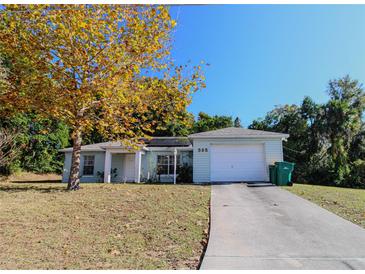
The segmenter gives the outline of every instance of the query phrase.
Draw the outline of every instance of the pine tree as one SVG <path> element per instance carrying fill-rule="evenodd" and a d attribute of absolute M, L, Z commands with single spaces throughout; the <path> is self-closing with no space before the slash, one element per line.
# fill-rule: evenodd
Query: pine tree
<path fill-rule="evenodd" d="M 234 119 L 234 127 L 238 127 L 238 128 L 242 127 L 240 118 L 239 117 L 236 117 L 235 121 Z"/>

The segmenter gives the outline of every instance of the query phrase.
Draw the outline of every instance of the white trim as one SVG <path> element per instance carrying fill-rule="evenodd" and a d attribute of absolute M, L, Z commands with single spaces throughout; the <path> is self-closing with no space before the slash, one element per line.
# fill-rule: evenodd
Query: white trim
<path fill-rule="evenodd" d="M 175 148 L 176 149 L 179 151 L 193 151 L 193 147 L 191 146 L 187 147 L 148 147 L 149 151 L 159 151 L 164 152 L 162 151 L 169 152 L 173 152 Z"/>
<path fill-rule="evenodd" d="M 168 136 L 164 137 L 158 136 L 160 137 L 146 137 L 147 140 L 156 139 L 187 139 L 187 137 L 185 136 Z"/>
<path fill-rule="evenodd" d="M 289 138 L 289 134 L 279 134 L 277 135 L 263 135 L 237 136 L 189 136 L 190 139 L 249 139 L 253 138 L 258 139 L 256 138 L 273 139 L 282 139 Z"/>
<path fill-rule="evenodd" d="M 126 153 L 134 153 L 134 152 L 139 150 L 143 150 L 147 149 L 145 147 L 140 145 L 138 149 L 131 148 L 129 149 L 121 145 L 117 146 L 100 146 L 101 149 L 117 151 L 121 151 L 121 153 L 125 152 Z"/>
<path fill-rule="evenodd" d="M 107 150 L 112 150 L 119 153 L 133 153 L 137 150 L 135 149 L 127 149 L 125 148 L 121 145 L 117 146 L 102 146 L 91 148 L 85 148 L 81 147 L 81 152 L 103 152 Z M 57 150 L 60 152 L 72 152 L 74 148 L 70 147 L 69 148 L 65 148 Z M 147 147 L 140 145 L 139 144 L 139 149 L 142 150 L 148 151 L 149 150 Z M 93 144 L 96 145 L 98 144 Z"/>
<path fill-rule="evenodd" d="M 177 150 L 175 147 L 174 154 L 174 175 L 173 173 L 174 179 L 174 184 L 176 184 L 176 176 L 177 162 Z"/>
<path fill-rule="evenodd" d="M 144 152 L 140 150 L 128 150 L 120 148 L 109 148 L 104 151 L 109 151 L 110 153 L 114 153 L 129 154 L 133 154 L 137 152 L 137 151 L 142 153 L 143 155 L 144 153 Z"/>
<path fill-rule="evenodd" d="M 81 149 L 81 152 L 103 152 L 106 150 L 99 148 L 88 148 L 84 149 Z M 72 152 L 73 150 L 72 146 L 71 148 L 66 148 L 57 150 L 60 152 Z"/>
<path fill-rule="evenodd" d="M 112 157 L 111 156 L 111 152 L 108 150 L 106 150 L 105 153 L 104 170 L 104 183 L 110 183 L 111 181 L 111 161 Z"/>
<path fill-rule="evenodd" d="M 135 181 L 136 183 L 140 183 L 141 177 L 141 163 L 142 153 L 141 151 L 137 151 L 135 154 Z"/>

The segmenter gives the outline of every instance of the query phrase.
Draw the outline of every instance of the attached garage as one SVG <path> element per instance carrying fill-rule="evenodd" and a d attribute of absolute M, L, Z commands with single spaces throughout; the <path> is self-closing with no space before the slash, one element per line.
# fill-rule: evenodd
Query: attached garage
<path fill-rule="evenodd" d="M 232 127 L 211 131 L 194 134 L 189 136 L 193 144 L 193 180 L 195 183 L 216 182 L 238 182 L 269 181 L 269 171 L 268 166 L 278 161 L 283 161 L 283 152 L 282 143 L 290 135 L 280 133 Z"/>
<path fill-rule="evenodd" d="M 234 182 L 241 181 L 266 181 L 266 168 L 264 152 L 264 144 L 247 144 L 245 145 L 212 145 L 210 151 L 210 166 L 211 164 L 210 173 L 210 180 L 213 182 L 219 182 L 230 181 Z"/>

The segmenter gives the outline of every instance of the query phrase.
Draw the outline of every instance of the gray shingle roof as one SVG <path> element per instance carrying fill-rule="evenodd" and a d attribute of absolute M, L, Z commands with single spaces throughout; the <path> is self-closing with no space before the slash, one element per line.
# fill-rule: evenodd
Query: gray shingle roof
<path fill-rule="evenodd" d="M 210 131 L 192 134 L 187 137 L 192 138 L 251 138 L 255 137 L 260 138 L 258 137 L 266 138 L 270 137 L 283 138 L 288 138 L 289 136 L 288 134 L 273 132 L 259 130 L 255 130 L 242 128 L 233 127 L 229 127 L 227 128 L 226 128 Z"/>
<path fill-rule="evenodd" d="M 111 146 L 120 146 L 120 143 L 118 142 L 101 142 L 103 143 L 99 143 L 86 145 L 81 146 L 81 150 L 84 151 L 105 151 L 104 147 Z M 58 151 L 64 152 L 68 151 L 72 151 L 72 147 L 68 147 L 70 148 L 65 148 Z"/>
<path fill-rule="evenodd" d="M 144 140 L 147 147 L 187 147 L 191 145 L 191 144 L 190 140 L 186 137 L 155 137 L 149 140 Z"/>

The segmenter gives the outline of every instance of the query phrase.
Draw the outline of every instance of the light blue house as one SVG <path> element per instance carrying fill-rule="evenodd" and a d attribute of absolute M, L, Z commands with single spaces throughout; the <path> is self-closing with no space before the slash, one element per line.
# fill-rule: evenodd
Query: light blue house
<path fill-rule="evenodd" d="M 81 150 L 80 173 L 80 182 L 138 182 L 145 181 L 174 182 L 178 175 L 179 169 L 183 166 L 192 166 L 192 145 L 188 138 L 184 137 L 155 137 L 150 140 L 145 140 L 144 145 L 137 150 L 131 150 L 124 147 L 118 142 L 112 142 L 100 143 L 82 146 Z M 60 151 L 65 153 L 65 158 L 62 182 L 68 182 L 71 165 L 72 148 L 67 148 Z M 105 174 L 105 170 L 110 171 Z"/>
<path fill-rule="evenodd" d="M 129 150 L 118 142 L 108 142 L 82 146 L 81 153 L 80 182 L 141 182 L 145 181 L 162 182 L 175 182 L 180 170 L 190 166 L 193 170 L 193 179 L 194 183 L 217 182 L 253 181 L 269 181 L 269 165 L 277 161 L 283 161 L 283 152 L 282 143 L 290 135 L 280 133 L 231 127 L 223 129 L 193 134 L 186 137 L 155 137 L 147 141 L 136 150 Z M 63 173 L 63 183 L 68 181 L 70 171 L 72 148 L 59 150 L 65 153 L 65 159 Z"/>

